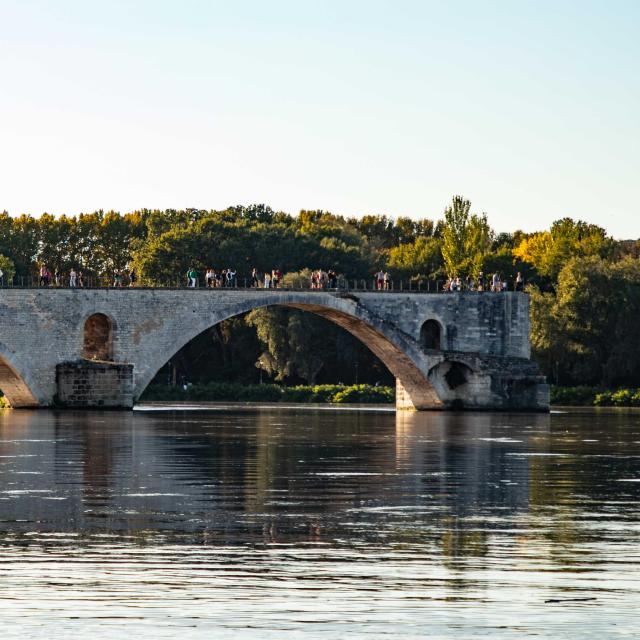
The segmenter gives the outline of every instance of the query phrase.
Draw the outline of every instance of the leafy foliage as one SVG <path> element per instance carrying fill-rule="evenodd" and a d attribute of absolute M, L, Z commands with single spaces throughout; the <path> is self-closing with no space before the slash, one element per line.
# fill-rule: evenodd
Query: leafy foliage
<path fill-rule="evenodd" d="M 445 209 L 442 237 L 442 254 L 446 272 L 449 277 L 460 276 L 466 274 L 477 274 L 481 269 L 482 260 L 491 251 L 494 235 L 489 225 L 486 213 L 480 216 L 470 214 L 471 203 L 460 196 L 455 196 L 450 206 Z"/>
<path fill-rule="evenodd" d="M 537 353 L 547 365 L 555 382 L 566 383 L 578 382 L 608 386 L 631 384 L 640 379 L 640 341 L 638 337 L 638 319 L 640 312 L 640 261 L 628 257 L 617 263 L 612 263 L 601 258 L 591 256 L 570 259 L 560 272 L 555 294 L 534 291 L 532 297 L 532 344 Z"/>
<path fill-rule="evenodd" d="M 12 260 L 5 256 L 0 254 L 0 270 L 2 273 L 2 282 L 5 283 L 12 282 L 15 275 L 15 266 Z"/>
<path fill-rule="evenodd" d="M 356 385 L 352 386 L 336 385 L 295 386 L 287 387 L 273 384 L 245 385 L 230 383 L 190 384 L 185 391 L 182 387 L 158 385 L 149 386 L 140 400 L 145 401 L 175 401 L 179 400 L 200 401 L 281 402 L 349 404 L 350 403 L 372 403 L 385 404 L 394 402 L 395 392 L 392 387 L 377 387 L 369 385 Z"/>

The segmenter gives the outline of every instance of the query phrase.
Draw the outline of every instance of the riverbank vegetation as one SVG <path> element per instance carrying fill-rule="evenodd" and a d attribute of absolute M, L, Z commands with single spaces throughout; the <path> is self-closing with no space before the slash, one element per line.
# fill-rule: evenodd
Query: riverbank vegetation
<path fill-rule="evenodd" d="M 558 406 L 602 406 L 625 407 L 640 407 L 640 388 L 631 388 L 605 389 L 598 387 L 579 386 L 575 387 L 551 387 L 551 404 Z"/>
<path fill-rule="evenodd" d="M 441 215 L 419 219 L 378 215 L 347 217 L 320 210 L 303 210 L 297 215 L 275 211 L 264 205 L 236 206 L 221 210 L 141 210 L 125 214 L 101 211 L 75 216 L 0 216 L 0 269 L 4 272 L 3 285 L 37 283 L 40 264 L 67 275 L 72 267 L 83 272 L 85 284 L 110 284 L 114 271 L 136 269 L 139 285 L 184 285 L 186 271 L 192 266 L 202 275 L 206 268 L 234 268 L 239 286 L 248 281 L 254 267 L 261 273 L 282 270 L 285 286 L 308 284 L 310 269 L 334 269 L 343 279 L 369 282 L 380 269 L 388 272 L 395 287 L 442 285 L 446 277 L 500 273 L 513 289 L 513 275 L 521 271 L 531 298 L 531 333 L 533 356 L 555 386 L 640 387 L 640 341 L 637 336 L 637 319 L 640 315 L 640 246 L 637 240 L 615 240 L 601 227 L 569 218 L 558 219 L 547 231 L 500 233 L 491 228 L 486 213 L 473 213 L 470 202 L 456 196 Z M 244 384 L 270 382 L 292 386 L 336 383 L 393 385 L 393 378 L 383 365 L 356 339 L 326 320 L 295 309 L 265 308 L 226 321 L 200 335 L 176 355 L 157 377 L 154 384 L 229 382 Z"/>
<path fill-rule="evenodd" d="M 141 398 L 141 402 L 150 401 L 225 401 L 252 402 L 317 403 L 345 404 L 352 403 L 385 404 L 394 403 L 395 391 L 392 387 L 361 384 L 348 386 L 335 384 L 285 386 L 273 384 L 244 385 L 235 383 L 212 382 L 204 384 L 189 384 L 184 387 L 168 385 L 150 385 Z"/>

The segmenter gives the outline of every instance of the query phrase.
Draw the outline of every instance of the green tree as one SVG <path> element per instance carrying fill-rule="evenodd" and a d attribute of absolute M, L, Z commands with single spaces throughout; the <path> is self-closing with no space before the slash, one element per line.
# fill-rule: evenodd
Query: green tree
<path fill-rule="evenodd" d="M 554 222 L 550 230 L 536 233 L 525 236 L 513 250 L 514 257 L 530 264 L 546 283 L 555 283 L 563 267 L 574 257 L 596 256 L 605 259 L 611 258 L 615 249 L 615 242 L 607 236 L 606 232 L 603 228 L 581 221 L 575 221 L 570 218 L 564 218 Z"/>
<path fill-rule="evenodd" d="M 462 196 L 454 196 L 453 200 L 451 205 L 445 209 L 444 216 L 444 227 L 442 241 L 442 253 L 446 271 L 449 276 L 452 277 L 458 274 L 467 257 L 466 250 L 467 225 L 469 220 L 471 204 L 469 200 L 465 200 Z"/>
<path fill-rule="evenodd" d="M 246 317 L 247 324 L 254 328 L 263 348 L 256 364 L 277 381 L 316 383 L 321 382 L 378 382 L 393 383 L 393 378 L 384 365 L 356 338 L 330 321 L 314 314 L 293 309 L 274 307 L 265 307 L 250 312 Z"/>
<path fill-rule="evenodd" d="M 462 264 L 463 270 L 467 273 L 477 274 L 486 256 L 490 255 L 494 238 L 494 234 L 489 225 L 486 213 L 480 216 L 471 215 L 467 223 L 465 231 L 464 247 L 467 258 Z"/>
<path fill-rule="evenodd" d="M 439 239 L 432 237 L 418 237 L 415 241 L 393 247 L 389 251 L 387 266 L 395 276 L 402 278 L 423 276 L 421 277 L 431 278 L 441 274 L 443 263 L 442 258 L 441 243 Z"/>
<path fill-rule="evenodd" d="M 615 264 L 596 256 L 573 257 L 562 269 L 559 275 L 556 292 L 544 294 L 535 293 L 532 297 L 532 346 L 547 374 L 565 384 L 635 385 L 640 383 L 640 342 L 637 338 L 637 319 L 640 313 L 640 261 L 629 257 Z"/>
<path fill-rule="evenodd" d="M 4 255 L 0 254 L 0 271 L 2 271 L 1 283 L 5 286 L 13 283 L 13 279 L 15 275 L 15 266 L 12 260 Z"/>
<path fill-rule="evenodd" d="M 467 273 L 478 273 L 483 259 L 490 251 L 494 240 L 494 235 L 488 223 L 486 214 L 478 215 L 470 215 L 471 202 L 460 196 L 455 196 L 450 206 L 445 209 L 442 236 L 442 252 L 446 273 L 450 277 Z"/>
<path fill-rule="evenodd" d="M 256 365 L 262 368 L 278 382 L 290 378 L 298 378 L 314 385 L 325 362 L 327 349 L 325 336 L 322 331 L 322 320 L 309 314 L 278 308 L 267 307 L 250 312 L 246 319 L 247 323 L 255 328 L 258 337 L 265 348 Z"/>

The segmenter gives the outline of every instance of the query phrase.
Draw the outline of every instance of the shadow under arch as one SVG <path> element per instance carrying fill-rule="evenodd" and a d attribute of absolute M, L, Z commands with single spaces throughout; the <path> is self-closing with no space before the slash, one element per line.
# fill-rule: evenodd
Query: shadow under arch
<path fill-rule="evenodd" d="M 248 304 L 246 309 L 233 311 L 218 318 L 203 328 L 183 334 L 182 340 L 176 341 L 175 347 L 154 362 L 143 377 L 136 382 L 135 395 L 138 399 L 150 382 L 171 357 L 201 332 L 227 319 L 258 308 L 277 306 L 309 312 L 329 320 L 347 331 L 362 342 L 383 363 L 402 386 L 405 393 L 410 399 L 415 409 L 442 409 L 443 404 L 434 387 L 407 353 L 389 337 L 360 317 L 328 305 L 287 300 Z"/>
<path fill-rule="evenodd" d="M 21 374 L 16 366 L 10 353 L 1 343 L 0 346 L 0 389 L 10 404 L 12 408 L 31 408 L 39 406 L 39 402 L 36 396 L 33 392 L 31 386 L 25 376 Z"/>

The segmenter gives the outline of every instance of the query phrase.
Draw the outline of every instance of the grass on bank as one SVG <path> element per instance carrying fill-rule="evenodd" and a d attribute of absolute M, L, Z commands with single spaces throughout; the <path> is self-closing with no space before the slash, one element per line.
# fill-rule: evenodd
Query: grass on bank
<path fill-rule="evenodd" d="M 323 385 L 286 387 L 274 384 L 252 385 L 245 385 L 234 383 L 209 383 L 189 385 L 186 391 L 180 387 L 159 385 L 149 386 L 139 400 L 144 401 L 230 401 L 253 402 L 320 403 L 346 404 L 353 403 L 392 404 L 395 400 L 395 391 L 392 387 L 367 385 Z M 611 390 L 587 386 L 565 387 L 551 386 L 551 404 L 557 406 L 595 406 L 640 407 L 640 388 L 626 388 Z M 0 409 L 9 408 L 9 403 L 0 391 Z"/>
<path fill-rule="evenodd" d="M 395 400 L 395 388 L 362 384 L 348 386 L 336 384 L 317 385 L 313 386 L 303 385 L 287 387 L 274 384 L 252 385 L 244 385 L 236 383 L 213 382 L 205 384 L 190 384 L 185 392 L 181 387 L 157 385 L 149 387 L 143 394 L 141 401 L 175 401 L 179 400 L 198 401 L 282 402 L 293 403 L 375 403 L 393 404 Z M 591 386 L 561 387 L 551 386 L 551 404 L 569 406 L 640 406 L 640 389 L 627 389 L 609 390 Z"/>
<path fill-rule="evenodd" d="M 615 390 L 609 390 L 597 387 L 582 386 L 570 387 L 557 387 L 551 386 L 551 405 L 578 406 L 595 406 L 640 407 L 640 388 L 623 388 Z"/>
<path fill-rule="evenodd" d="M 304 385 L 288 387 L 273 384 L 245 385 L 234 383 L 213 382 L 209 383 L 189 385 L 186 390 L 177 386 L 154 385 L 147 388 L 139 401 L 175 401 L 179 400 L 196 401 L 282 402 L 289 403 L 331 403 L 335 404 L 358 403 L 389 404 L 395 402 L 395 390 L 390 387 L 363 384 L 347 386 L 334 384 L 308 386 Z"/>

